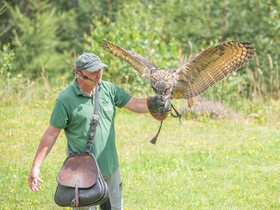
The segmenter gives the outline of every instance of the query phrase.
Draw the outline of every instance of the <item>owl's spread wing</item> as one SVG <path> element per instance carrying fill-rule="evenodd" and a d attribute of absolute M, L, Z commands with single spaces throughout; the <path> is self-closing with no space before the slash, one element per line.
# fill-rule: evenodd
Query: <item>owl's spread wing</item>
<path fill-rule="evenodd" d="M 156 69 L 158 69 L 157 65 L 140 55 L 131 51 L 125 49 L 111 42 L 104 40 L 102 42 L 104 45 L 109 51 L 111 53 L 125 61 L 129 64 L 136 70 L 138 71 L 140 75 L 147 79 L 149 82 L 150 80 L 150 78 L 151 70 Z"/>
<path fill-rule="evenodd" d="M 244 65 L 250 60 L 252 60 L 254 55 L 253 51 L 255 50 L 252 43 L 240 43 L 229 41 L 207 49 L 198 54 L 188 62 L 176 70 L 179 75 L 179 79 L 177 83 L 173 88 L 173 93 L 172 98 L 184 98 L 188 99 L 198 95 L 202 93 L 212 86 L 217 82 L 223 79 L 233 72 L 237 70 Z"/>

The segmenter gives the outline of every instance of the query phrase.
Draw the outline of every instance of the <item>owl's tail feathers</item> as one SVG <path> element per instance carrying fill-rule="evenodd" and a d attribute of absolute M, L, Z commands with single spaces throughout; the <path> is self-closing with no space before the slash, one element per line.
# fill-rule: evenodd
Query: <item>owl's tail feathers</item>
<path fill-rule="evenodd" d="M 191 98 L 187 99 L 188 106 L 189 108 L 193 108 L 195 105 L 195 100 Z"/>
<path fill-rule="evenodd" d="M 161 130 L 161 129 L 163 122 L 164 121 L 161 121 L 159 129 L 156 135 L 154 135 L 156 136 L 151 139 L 153 140 L 150 140 L 151 143 L 155 145 L 158 137 Z"/>

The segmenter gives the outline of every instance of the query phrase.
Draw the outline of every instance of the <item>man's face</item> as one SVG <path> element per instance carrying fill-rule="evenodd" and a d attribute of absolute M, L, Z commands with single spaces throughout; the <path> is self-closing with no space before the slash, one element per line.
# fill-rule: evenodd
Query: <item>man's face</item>
<path fill-rule="evenodd" d="M 97 83 L 101 83 L 102 79 L 102 69 L 99 70 L 95 72 L 90 72 L 86 70 L 82 70 L 82 74 L 81 72 L 78 72 L 78 74 L 81 80 L 86 84 L 93 87 L 93 86 L 97 86 Z M 87 79 L 83 78 L 83 76 L 85 76 L 90 79 Z M 93 82 L 89 80 L 93 80 L 95 82 Z"/>

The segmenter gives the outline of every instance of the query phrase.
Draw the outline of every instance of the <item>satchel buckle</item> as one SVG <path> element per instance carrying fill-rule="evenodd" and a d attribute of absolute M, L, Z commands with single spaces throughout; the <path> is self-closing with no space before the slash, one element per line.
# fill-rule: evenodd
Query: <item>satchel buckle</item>
<path fill-rule="evenodd" d="M 71 206 L 74 207 L 76 206 L 75 197 L 71 202 Z"/>
<path fill-rule="evenodd" d="M 91 124 L 95 123 L 96 125 L 97 126 L 99 122 L 99 116 L 97 115 L 93 115 L 90 122 Z"/>

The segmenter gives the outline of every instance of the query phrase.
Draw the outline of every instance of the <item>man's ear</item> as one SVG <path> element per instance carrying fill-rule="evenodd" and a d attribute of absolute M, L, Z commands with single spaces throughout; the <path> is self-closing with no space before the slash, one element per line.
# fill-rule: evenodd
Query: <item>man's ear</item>
<path fill-rule="evenodd" d="M 81 73 L 81 71 L 79 71 L 76 73 L 79 78 L 82 78 L 83 77 Z"/>

